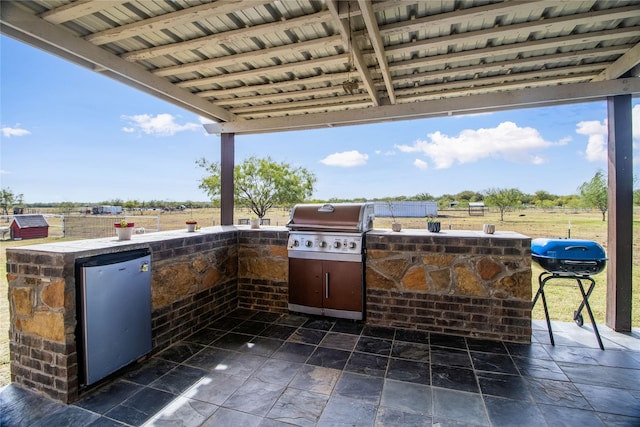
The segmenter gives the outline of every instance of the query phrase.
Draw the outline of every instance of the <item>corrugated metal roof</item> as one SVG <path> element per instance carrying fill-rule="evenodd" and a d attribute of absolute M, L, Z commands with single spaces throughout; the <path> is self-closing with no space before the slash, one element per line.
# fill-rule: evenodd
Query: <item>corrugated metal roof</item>
<path fill-rule="evenodd" d="M 126 82 L 220 123 L 214 130 L 243 133 L 337 125 L 493 109 L 514 105 L 504 94 L 518 92 L 519 107 L 528 102 L 547 103 L 594 99 L 609 95 L 640 92 L 637 76 L 640 59 L 640 7 L 636 0 L 600 1 L 412 1 L 220 0 L 213 2 L 192 0 L 164 1 L 97 1 L 40 0 L 1 3 L 2 32 Z M 342 87 L 345 80 L 357 83 L 357 89 Z M 628 83 L 603 84 L 627 76 Z"/>
<path fill-rule="evenodd" d="M 17 215 L 13 218 L 17 226 L 22 229 L 29 228 L 50 227 L 43 215 Z"/>

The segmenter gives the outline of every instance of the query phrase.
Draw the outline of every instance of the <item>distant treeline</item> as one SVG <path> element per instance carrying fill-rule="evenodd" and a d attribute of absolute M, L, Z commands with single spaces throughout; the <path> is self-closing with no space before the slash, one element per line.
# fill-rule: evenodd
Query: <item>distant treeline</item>
<path fill-rule="evenodd" d="M 440 196 L 434 196 L 428 193 L 422 193 L 412 196 L 400 196 L 369 199 L 365 198 L 343 199 L 313 200 L 309 202 L 316 203 L 364 202 L 367 201 L 373 202 L 380 201 L 388 202 L 393 201 L 437 201 L 440 209 L 455 205 L 458 207 L 468 207 L 469 203 L 480 202 L 485 202 L 486 195 L 485 193 L 470 191 L 463 191 L 456 194 L 444 194 Z M 579 195 L 571 195 L 565 196 L 555 195 L 542 190 L 532 194 L 528 194 L 522 193 L 520 199 L 520 205 L 543 207 L 569 207 L 576 208 L 584 206 Z M 491 204 L 486 203 L 487 207 Z"/>
<path fill-rule="evenodd" d="M 140 209 L 163 209 L 172 210 L 183 206 L 189 209 L 219 207 L 219 201 L 194 201 L 190 200 L 180 201 L 152 200 L 147 201 L 133 200 L 112 199 L 92 203 L 82 202 L 43 202 L 24 204 L 25 207 L 57 208 L 63 211 L 74 211 L 80 208 L 103 205 L 122 206 L 125 210 Z M 428 193 L 422 193 L 412 196 L 399 196 L 375 198 L 352 198 L 348 199 L 338 198 L 308 200 L 307 203 L 355 203 L 385 201 L 437 201 L 439 208 L 446 208 L 453 205 L 460 207 L 467 207 L 469 203 L 485 201 L 485 193 L 471 191 L 463 191 L 456 194 L 444 194 L 440 196 L 434 196 Z M 522 193 L 520 204 L 525 206 L 548 207 L 566 207 L 575 208 L 584 207 L 580 197 L 574 194 L 565 196 L 557 195 L 544 191 L 538 191 L 532 194 Z"/>

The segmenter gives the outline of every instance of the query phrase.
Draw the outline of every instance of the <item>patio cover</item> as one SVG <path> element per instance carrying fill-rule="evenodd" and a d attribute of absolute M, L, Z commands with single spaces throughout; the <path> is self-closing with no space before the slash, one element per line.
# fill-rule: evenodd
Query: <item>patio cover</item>
<path fill-rule="evenodd" d="M 601 100 L 608 100 L 610 129 L 609 138 L 610 221 L 608 250 L 618 261 L 609 265 L 609 294 L 612 298 L 607 323 L 619 331 L 631 325 L 610 317 L 610 312 L 620 313 L 617 302 L 622 301 L 622 317 L 630 319 L 631 255 L 624 257 L 632 243 L 631 198 L 632 186 L 630 97 L 640 94 L 640 9 L 637 0 L 586 1 L 528 0 L 517 1 L 307 0 L 171 0 L 98 0 L 0 1 L 0 32 L 137 88 L 211 120 L 206 131 L 222 135 L 222 224 L 233 224 L 233 193 L 234 135 L 340 126 Z M 616 289 L 616 273 L 624 269 L 623 286 Z"/>
<path fill-rule="evenodd" d="M 376 122 L 549 105 L 559 103 L 601 100 L 608 96 L 640 93 L 637 64 L 640 60 L 640 9 L 637 0 L 621 1 L 397 1 L 237 0 L 199 1 L 121 0 L 99 1 L 40 0 L 1 2 L 1 32 L 138 88 L 216 122 L 206 128 L 213 133 L 255 133 Z M 342 87 L 345 81 L 355 81 L 359 86 L 351 94 Z"/>

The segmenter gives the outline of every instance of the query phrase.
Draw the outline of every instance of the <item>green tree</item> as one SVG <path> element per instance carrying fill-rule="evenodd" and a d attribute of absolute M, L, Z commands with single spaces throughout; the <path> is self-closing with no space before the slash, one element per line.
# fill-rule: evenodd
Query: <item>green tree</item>
<path fill-rule="evenodd" d="M 437 199 L 429 193 L 419 193 L 413 197 L 414 200 L 425 201 L 432 201 Z"/>
<path fill-rule="evenodd" d="M 468 205 L 469 202 L 475 202 L 482 201 L 484 196 L 480 193 L 475 192 L 467 190 L 459 193 L 455 196 L 455 200 L 460 202 L 464 202 Z"/>
<path fill-rule="evenodd" d="M 2 212 L 2 215 L 9 215 L 9 209 L 16 205 L 23 204 L 23 194 L 15 194 L 9 187 L 5 187 L 0 190 L 0 208 Z"/>
<path fill-rule="evenodd" d="M 302 202 L 312 195 L 316 179 L 314 174 L 301 167 L 295 168 L 286 163 L 277 163 L 269 157 L 262 159 L 252 156 L 234 168 L 234 198 L 237 205 L 247 207 L 260 218 L 264 217 L 268 209 L 275 205 L 291 205 Z M 219 162 L 210 163 L 203 158 L 196 161 L 196 164 L 206 170 L 209 175 L 202 179 L 199 187 L 206 192 L 214 203 L 219 197 L 221 189 L 221 168 Z"/>
<path fill-rule="evenodd" d="M 582 183 L 578 189 L 581 199 L 586 206 L 600 210 L 602 214 L 602 221 L 606 221 L 606 213 L 608 206 L 608 186 L 607 179 L 603 172 L 599 169 L 590 181 Z"/>
<path fill-rule="evenodd" d="M 515 188 L 507 189 L 491 188 L 484 191 L 484 200 L 487 205 L 499 207 L 500 213 L 500 220 L 504 221 L 504 213 L 508 208 L 515 207 L 521 204 L 521 200 L 523 195 L 521 191 Z"/>

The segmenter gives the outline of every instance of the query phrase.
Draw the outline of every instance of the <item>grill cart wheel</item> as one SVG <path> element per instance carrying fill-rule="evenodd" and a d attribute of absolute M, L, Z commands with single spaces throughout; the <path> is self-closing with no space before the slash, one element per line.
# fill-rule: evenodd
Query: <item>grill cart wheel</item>
<path fill-rule="evenodd" d="M 574 320 L 577 325 L 581 327 L 583 326 L 584 322 L 584 321 L 583 317 L 581 313 L 577 311 L 574 311 Z"/>

